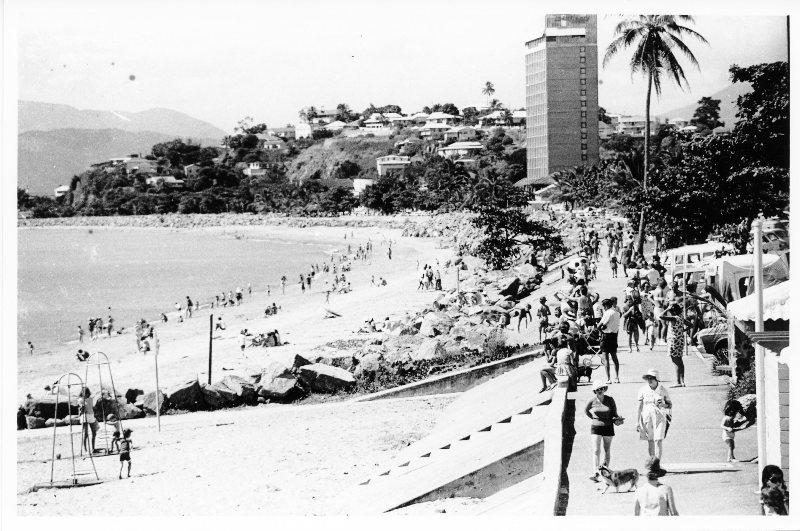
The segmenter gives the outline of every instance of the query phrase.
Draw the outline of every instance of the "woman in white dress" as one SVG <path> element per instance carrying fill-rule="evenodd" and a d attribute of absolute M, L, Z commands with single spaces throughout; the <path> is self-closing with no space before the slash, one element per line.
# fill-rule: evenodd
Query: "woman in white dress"
<path fill-rule="evenodd" d="M 661 459 L 663 441 L 666 435 L 671 418 L 672 401 L 666 388 L 660 383 L 658 371 L 651 369 L 642 376 L 648 382 L 638 391 L 638 403 L 637 426 L 641 440 L 647 440 L 649 456 Z"/>

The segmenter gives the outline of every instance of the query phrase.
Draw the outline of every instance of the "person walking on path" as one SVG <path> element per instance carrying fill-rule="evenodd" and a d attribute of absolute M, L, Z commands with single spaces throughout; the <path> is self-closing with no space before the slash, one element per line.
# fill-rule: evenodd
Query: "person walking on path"
<path fill-rule="evenodd" d="M 609 356 L 614 365 L 615 377 L 616 383 L 619 383 L 619 363 L 617 355 L 619 324 L 620 326 L 620 315 L 614 307 L 612 299 L 604 299 L 603 304 L 604 312 L 599 324 L 599 327 L 602 333 L 600 349 L 604 357 L 604 363 L 607 379 L 606 384 L 611 384 L 611 378 Z"/>
<path fill-rule="evenodd" d="M 624 327 L 628 335 L 629 353 L 633 352 L 633 345 L 639 353 L 639 329 L 643 322 L 643 318 L 640 306 L 633 297 L 628 296 L 624 305 L 622 316 L 624 319 Z"/>
<path fill-rule="evenodd" d="M 737 413 L 737 407 L 728 404 L 725 409 L 723 418 L 720 426 L 722 429 L 722 439 L 727 447 L 727 462 L 735 462 L 737 461 L 734 454 L 735 446 L 735 431 L 738 431 L 734 418 Z"/>
<path fill-rule="evenodd" d="M 84 335 L 85 333 L 81 325 L 79 325 L 77 326 L 78 330 L 78 338 L 80 343 L 83 343 L 84 341 Z"/>
<path fill-rule="evenodd" d="M 597 380 L 593 385 L 592 389 L 595 396 L 585 405 L 585 413 L 591 422 L 590 430 L 593 446 L 593 465 L 594 473 L 589 479 L 598 483 L 600 472 L 600 465 L 609 466 L 611 455 L 611 445 L 615 434 L 614 426 L 622 423 L 624 419 L 618 415 L 616 403 L 612 397 L 606 395 L 607 385 Z M 601 446 L 604 454 L 602 464 L 600 460 Z"/>
<path fill-rule="evenodd" d="M 651 369 L 641 377 L 648 382 L 640 388 L 637 398 L 638 402 L 637 423 L 640 439 L 648 441 L 648 452 L 650 456 L 662 459 L 663 441 L 666 436 L 671 419 L 672 401 L 666 388 L 660 383 L 658 370 Z"/>
<path fill-rule="evenodd" d="M 686 324 L 681 314 L 681 308 L 677 303 L 671 305 L 669 309 L 662 314 L 662 318 L 668 325 L 667 342 L 669 346 L 669 356 L 675 366 L 676 379 L 677 383 L 674 387 L 685 387 L 685 368 L 683 360 L 685 344 L 685 336 Z"/>
<path fill-rule="evenodd" d="M 671 487 L 660 482 L 659 478 L 663 476 L 665 472 L 660 466 L 660 459 L 651 457 L 645 463 L 647 483 L 641 487 L 637 487 L 634 511 L 635 516 L 678 516 L 678 512 L 675 503 L 673 491 Z"/>
<path fill-rule="evenodd" d="M 285 274 L 281 279 L 282 294 L 286 295 L 285 294 L 285 290 L 286 280 L 287 280 Z"/>
<path fill-rule="evenodd" d="M 542 343 L 542 333 L 546 330 L 549 325 L 549 317 L 551 313 L 549 306 L 547 305 L 547 301 L 546 297 L 540 297 L 540 305 L 537 311 L 537 316 L 539 320 L 539 343 Z"/>

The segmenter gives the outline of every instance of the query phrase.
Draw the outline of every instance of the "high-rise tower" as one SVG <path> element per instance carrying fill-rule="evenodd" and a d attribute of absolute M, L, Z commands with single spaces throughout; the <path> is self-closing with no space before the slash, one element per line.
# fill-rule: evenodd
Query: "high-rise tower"
<path fill-rule="evenodd" d="M 546 14 L 545 32 L 542 36 L 526 43 L 527 178 L 533 178 L 540 184 L 546 184 L 548 176 L 555 171 L 599 162 L 597 22 L 596 15 L 576 14 Z"/>

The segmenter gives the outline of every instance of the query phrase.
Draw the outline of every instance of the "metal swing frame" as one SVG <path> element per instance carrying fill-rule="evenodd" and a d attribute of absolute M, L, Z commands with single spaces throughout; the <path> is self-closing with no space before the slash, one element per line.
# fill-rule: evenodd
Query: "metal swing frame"
<path fill-rule="evenodd" d="M 34 490 L 44 487 L 49 487 L 53 488 L 92 485 L 100 482 L 94 462 L 91 453 L 89 456 L 95 478 L 96 479 L 81 483 L 78 479 L 78 472 L 75 466 L 75 461 L 76 457 L 74 449 L 72 414 L 72 387 L 78 387 L 80 391 L 81 402 L 84 409 L 86 404 L 85 395 L 83 391 L 85 387 L 84 382 L 78 374 L 71 373 L 66 373 L 59 377 L 55 384 L 56 390 L 56 400 L 53 420 L 54 424 L 53 429 L 53 439 L 51 461 L 51 474 L 49 483 L 41 484 L 34 486 Z M 69 421 L 68 425 L 69 431 L 72 471 L 72 479 L 60 482 L 54 481 L 54 470 L 56 458 L 56 441 L 58 424 L 57 423 L 58 408 L 61 398 L 61 393 L 62 381 L 66 376 L 67 382 L 64 386 L 67 388 L 67 405 Z M 77 383 L 72 383 L 73 377 L 77 379 Z M 80 435 L 83 436 L 83 430 Z"/>
<path fill-rule="evenodd" d="M 103 418 L 103 431 L 105 446 L 105 455 L 112 455 L 112 449 L 109 442 L 107 417 L 105 409 L 105 401 L 103 398 L 103 388 L 102 367 L 107 366 L 111 387 L 112 397 L 115 402 L 118 401 L 109 359 L 105 353 L 98 351 L 88 357 L 85 361 L 86 365 L 85 376 L 85 382 L 88 387 L 90 366 L 96 366 L 98 371 L 98 377 L 100 388 L 100 401 Z M 120 433 L 122 433 L 123 427 L 121 416 L 117 414 L 117 421 Z M 83 452 L 83 446 L 81 446 L 81 456 Z M 98 449 L 94 448 L 95 452 Z"/>

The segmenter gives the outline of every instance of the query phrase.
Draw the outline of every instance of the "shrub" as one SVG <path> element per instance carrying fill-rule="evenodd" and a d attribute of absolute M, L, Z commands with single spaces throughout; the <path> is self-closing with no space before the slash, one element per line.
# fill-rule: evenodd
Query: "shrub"
<path fill-rule="evenodd" d="M 738 398 L 747 394 L 752 394 L 756 393 L 756 385 L 755 368 L 753 367 L 744 372 L 741 377 L 738 378 L 736 384 L 732 385 L 728 391 L 728 400 L 738 399 Z"/>

